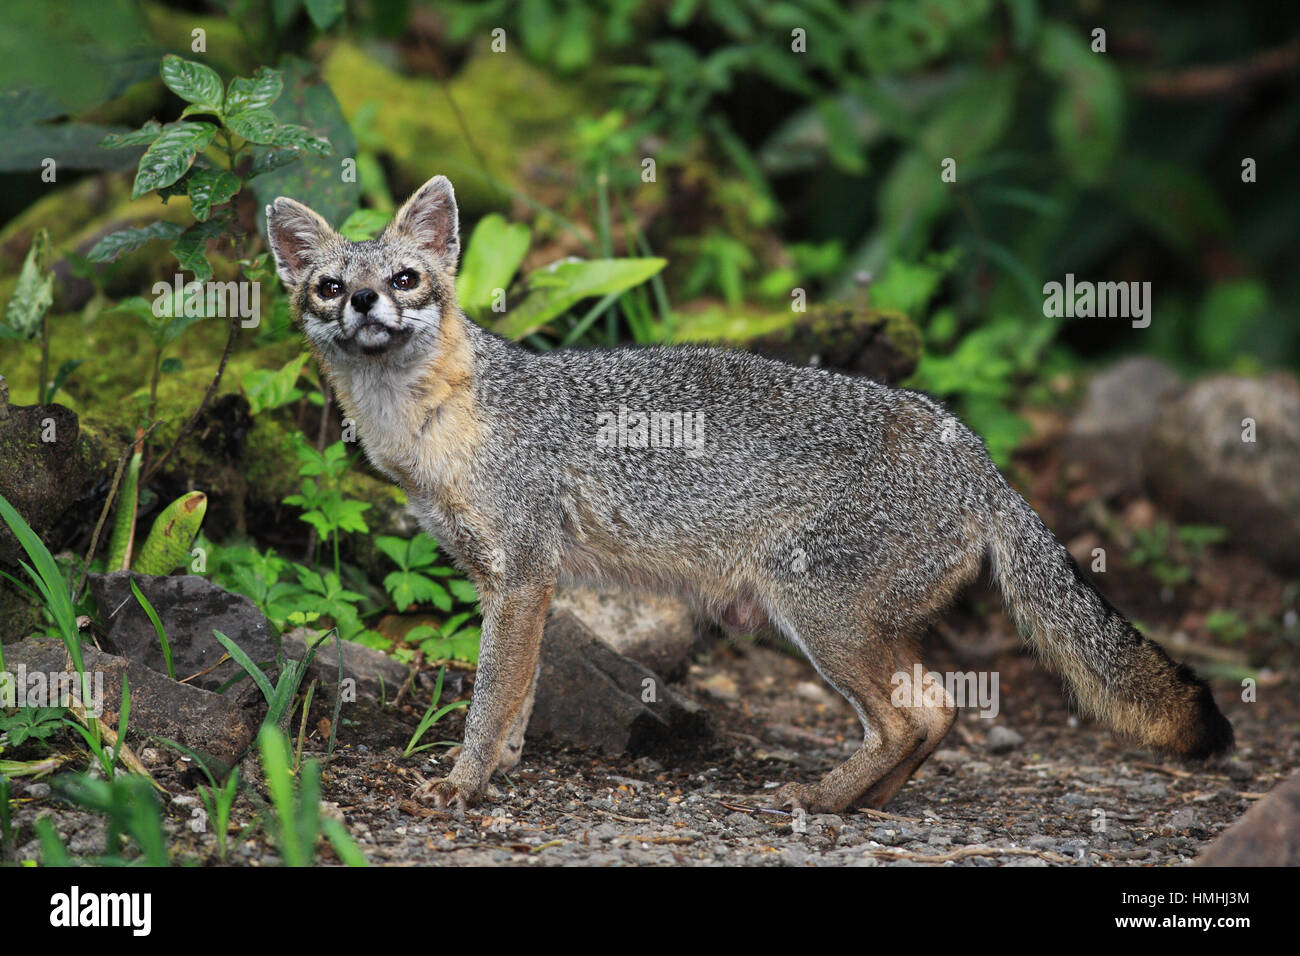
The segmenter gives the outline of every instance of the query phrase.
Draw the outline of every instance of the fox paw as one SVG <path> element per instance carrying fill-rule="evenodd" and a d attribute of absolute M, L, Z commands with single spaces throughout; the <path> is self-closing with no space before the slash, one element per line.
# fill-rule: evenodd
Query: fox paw
<path fill-rule="evenodd" d="M 842 805 L 837 805 L 835 801 L 828 798 L 821 788 L 815 785 L 808 785 L 797 783 L 788 783 L 779 788 L 771 798 L 773 808 L 793 811 L 802 810 L 809 814 L 835 813 L 842 809 Z"/>
<path fill-rule="evenodd" d="M 798 783 L 789 783 L 780 787 L 770 798 L 772 808 L 793 811 L 798 810 L 811 811 L 813 802 L 812 788 L 806 785 Z"/>
<path fill-rule="evenodd" d="M 439 778 L 425 782 L 415 790 L 413 794 L 415 801 L 441 809 L 465 810 L 477 804 L 483 796 L 482 791 L 452 782 L 447 778 Z"/>

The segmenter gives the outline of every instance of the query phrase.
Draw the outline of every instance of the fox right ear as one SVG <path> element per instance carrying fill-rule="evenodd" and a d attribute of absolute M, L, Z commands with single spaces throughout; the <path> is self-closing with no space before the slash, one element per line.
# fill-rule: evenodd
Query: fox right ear
<path fill-rule="evenodd" d="M 296 288 L 302 279 L 305 269 L 314 255 L 333 234 L 331 227 L 322 217 L 304 205 L 286 197 L 279 197 L 266 207 L 267 231 L 268 242 L 276 263 L 278 274 L 287 287 Z"/>

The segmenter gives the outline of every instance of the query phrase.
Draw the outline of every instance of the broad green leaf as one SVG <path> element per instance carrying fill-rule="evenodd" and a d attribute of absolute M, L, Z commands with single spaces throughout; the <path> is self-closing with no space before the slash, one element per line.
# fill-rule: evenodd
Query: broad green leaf
<path fill-rule="evenodd" d="M 317 28 L 322 31 L 327 30 L 335 23 L 344 12 L 345 8 L 345 0 L 305 0 L 305 4 L 309 17 Z"/>
<path fill-rule="evenodd" d="M 1091 183 L 1099 181 L 1118 149 L 1124 120 L 1124 88 L 1118 72 L 1109 56 L 1094 54 L 1082 36 L 1074 27 L 1058 22 L 1043 24 L 1039 44 L 1039 62 L 1044 72 L 1060 81 L 1060 88 L 1050 116 L 1050 125 L 1058 154 L 1065 166 L 1080 183 Z"/>
<path fill-rule="evenodd" d="M 5 317 L 6 323 L 22 337 L 33 338 L 39 334 L 43 318 L 51 306 L 53 299 L 53 273 L 49 267 L 50 240 L 47 229 L 41 229 L 35 235 L 7 306 Z"/>
<path fill-rule="evenodd" d="M 163 58 L 161 69 L 162 78 L 166 86 L 183 99 L 190 103 L 211 108 L 220 113 L 223 101 L 223 84 L 218 74 L 206 65 L 169 54 Z"/>
<path fill-rule="evenodd" d="M 266 108 L 256 108 L 242 111 L 226 117 L 226 126 L 232 131 L 249 142 L 257 144 L 270 144 L 274 141 L 278 124 L 274 113 Z"/>
<path fill-rule="evenodd" d="M 141 157 L 132 192 L 132 198 L 138 198 L 152 190 L 171 185 L 181 178 L 188 170 L 198 152 L 206 148 L 216 134 L 217 127 L 210 122 L 184 122 L 168 126 Z"/>
<path fill-rule="evenodd" d="M 978 72 L 959 92 L 944 98 L 942 106 L 932 118 L 920 137 L 920 143 L 931 159 L 937 175 L 940 161 L 952 157 L 958 164 L 958 177 L 960 182 L 963 164 L 976 158 L 1001 139 L 1011 120 L 1017 86 L 1016 72 L 1011 69 Z"/>
<path fill-rule="evenodd" d="M 457 303 L 472 317 L 477 318 L 488 311 L 493 303 L 495 290 L 507 288 L 529 247 L 531 235 L 528 225 L 508 223 L 502 215 L 494 213 L 480 219 L 469 240 L 456 282 Z"/>
<path fill-rule="evenodd" d="M 532 290 L 524 301 L 496 325 L 496 331 L 508 338 L 520 339 L 532 333 L 582 300 L 626 290 L 646 281 L 664 268 L 666 259 L 636 258 L 581 260 L 566 260 L 532 273 L 529 280 Z"/>
<path fill-rule="evenodd" d="M 309 356 L 305 353 L 291 360 L 278 370 L 255 369 L 246 374 L 241 383 L 249 401 L 252 414 L 257 414 L 264 410 L 277 408 L 296 400 L 302 396 L 303 392 L 295 387 L 298 379 Z"/>
<path fill-rule="evenodd" d="M 233 114 L 248 110 L 254 110 L 267 107 L 278 99 L 283 90 L 283 76 L 280 71 L 260 66 L 252 78 L 238 77 L 232 79 L 226 93 L 224 105 L 226 112 Z"/>
<path fill-rule="evenodd" d="M 195 218 L 201 222 L 209 218 L 211 207 L 220 205 L 227 202 L 237 194 L 241 185 L 239 178 L 229 171 L 214 169 L 200 169 L 194 171 L 189 178 L 188 190 L 191 201 L 191 209 Z"/>
<path fill-rule="evenodd" d="M 122 230 L 110 234 L 101 239 L 89 252 L 87 257 L 90 262 L 114 262 L 123 255 L 134 251 L 147 242 L 153 240 L 169 240 L 177 238 L 184 231 L 184 227 L 178 224 L 162 221 L 147 226 Z"/>
<path fill-rule="evenodd" d="M 155 120 L 149 120 L 140 129 L 124 133 L 117 133 L 106 135 L 100 143 L 101 147 L 107 149 L 115 149 L 134 146 L 147 146 L 155 141 L 164 131 L 164 127 Z"/>
<path fill-rule="evenodd" d="M 343 237 L 355 242 L 370 239 L 379 233 L 392 217 L 388 214 L 374 209 L 357 209 L 349 215 L 340 227 L 338 231 Z"/>
<path fill-rule="evenodd" d="M 328 139 L 316 135 L 305 127 L 294 124 L 282 124 L 276 130 L 271 145 L 280 148 L 306 151 L 317 156 L 327 156 L 332 154 L 333 150 Z"/>
<path fill-rule="evenodd" d="M 361 188 L 360 183 L 345 181 L 339 174 L 338 159 L 318 155 L 306 147 L 277 149 L 272 146 L 254 147 L 253 188 L 260 207 L 282 195 L 292 196 L 309 206 L 332 224 L 341 222 L 360 204 Z M 356 140 L 339 104 L 327 83 L 321 81 L 318 69 L 310 62 L 294 57 L 284 57 L 279 65 L 284 71 L 285 92 L 271 108 L 281 126 L 309 124 L 312 130 L 327 138 L 337 156 L 357 156 Z M 286 168 L 271 169 L 276 163 L 298 159 Z"/>
<path fill-rule="evenodd" d="M 173 254 L 182 268 L 192 272 L 196 281 L 205 282 L 212 277 L 212 268 L 206 256 L 206 240 L 221 234 L 222 225 L 214 220 L 195 224 L 184 231 L 174 244 L 172 250 Z"/>

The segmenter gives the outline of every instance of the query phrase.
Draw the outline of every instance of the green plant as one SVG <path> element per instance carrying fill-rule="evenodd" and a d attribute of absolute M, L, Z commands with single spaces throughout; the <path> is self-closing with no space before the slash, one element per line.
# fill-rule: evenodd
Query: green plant
<path fill-rule="evenodd" d="M 269 725 L 263 725 L 258 738 L 266 786 L 271 795 L 272 811 L 265 814 L 265 825 L 285 865 L 294 867 L 311 865 L 315 857 L 315 849 L 321 833 L 326 836 L 341 860 L 349 866 L 368 866 L 363 854 L 351 839 L 343 825 L 333 818 L 322 817 L 320 810 L 320 764 L 310 760 L 304 767 L 296 794 L 290 762 L 289 742 L 281 731 Z"/>
<path fill-rule="evenodd" d="M 85 677 L 80 635 L 76 620 L 76 612 L 71 598 L 69 585 L 50 552 L 28 524 L 4 496 L 0 494 L 0 515 L 24 549 L 31 564 L 20 560 L 19 564 L 31 579 L 40 594 L 45 609 L 53 619 L 59 635 L 65 643 L 83 687 Z"/>
<path fill-rule="evenodd" d="M 1250 632 L 1250 625 L 1233 609 L 1218 609 L 1207 614 L 1205 624 L 1210 633 L 1219 640 L 1225 643 L 1238 643 Z"/>
<path fill-rule="evenodd" d="M 221 632 L 214 630 L 214 636 L 254 682 L 262 693 L 269 709 L 263 725 L 272 725 L 284 731 L 293 712 L 293 704 L 306 673 L 314 659 L 319 648 L 334 632 L 327 632 L 314 643 L 309 645 L 302 660 L 298 662 L 279 653 L 277 664 L 279 671 L 276 683 L 272 685 L 268 676 L 233 640 Z"/>
<path fill-rule="evenodd" d="M 49 361 L 49 346 L 48 313 L 53 302 L 53 285 L 54 279 L 48 230 L 41 228 L 34 236 L 6 309 L 4 322 L 0 324 L 0 339 L 29 340 L 40 337 L 41 356 L 36 403 L 41 405 L 52 403 L 56 394 L 76 368 L 83 364 L 84 360 L 66 360 L 51 379 L 47 381 Z"/>
<path fill-rule="evenodd" d="M 123 684 L 118 723 L 116 744 L 110 749 L 104 747 L 99 729 L 99 719 L 88 712 L 84 714 L 85 724 L 65 717 L 62 723 L 78 732 L 83 738 L 106 778 L 111 779 L 115 773 L 115 768 L 124 747 L 130 711 L 130 699 L 129 680 L 125 672 L 122 676 Z M 82 716 L 74 711 L 74 716 Z"/>
<path fill-rule="evenodd" d="M 51 786 L 61 798 L 78 808 L 105 815 L 107 819 L 104 855 L 78 861 L 71 858 L 49 817 L 38 818 L 35 826 L 46 866 L 67 866 L 80 862 L 103 866 L 144 865 L 155 867 L 171 865 L 157 797 L 149 780 L 136 774 L 113 776 L 103 780 L 84 774 L 55 779 Z M 134 843 L 140 855 L 130 860 L 123 855 L 128 836 Z"/>
<path fill-rule="evenodd" d="M 228 853 L 228 832 L 234 801 L 240 790 L 239 767 L 233 768 L 222 782 L 218 781 L 203 755 L 173 740 L 155 736 L 154 739 L 188 757 L 208 781 L 208 785 L 199 784 L 197 791 L 204 806 L 208 821 L 212 824 L 216 831 L 219 858 L 225 863 Z"/>
<path fill-rule="evenodd" d="M 0 714 L 0 733 L 6 734 L 6 741 L 9 746 L 17 747 L 29 740 L 44 741 L 51 737 L 63 728 L 65 707 L 19 707 L 11 715 Z"/>
<path fill-rule="evenodd" d="M 156 611 L 148 600 L 140 590 L 132 576 L 130 583 L 132 593 L 145 612 L 155 630 L 164 658 L 167 674 L 172 680 L 176 680 L 176 675 L 173 664 L 171 645 L 166 635 L 164 627 Z"/>
<path fill-rule="evenodd" d="M 1219 526 L 1185 525 L 1175 528 L 1161 518 L 1149 529 L 1135 528 L 1132 532 L 1135 544 L 1127 556 L 1131 564 L 1147 569 L 1164 587 L 1174 588 L 1187 582 L 1193 576 L 1190 562 L 1200 558 L 1210 545 L 1223 542 L 1227 537 L 1227 531 Z"/>
<path fill-rule="evenodd" d="M 111 262 L 153 240 L 165 240 L 181 269 L 190 271 L 196 283 L 207 283 L 215 273 L 208 257 L 208 242 L 219 239 L 241 264 L 245 282 L 255 281 L 263 266 L 241 256 L 244 237 L 236 213 L 240 196 L 254 179 L 308 155 L 323 156 L 333 152 L 329 141 L 298 124 L 282 123 L 271 109 L 285 89 L 282 72 L 260 67 L 252 77 L 234 77 L 227 86 L 210 67 L 169 54 L 162 59 L 160 71 L 164 85 L 188 104 L 176 121 L 164 125 L 152 120 L 136 131 L 106 136 L 100 145 L 108 149 L 145 146 L 132 187 L 133 199 L 154 191 L 164 202 L 172 196 L 188 195 L 193 222 L 186 226 L 164 220 L 112 233 L 98 241 L 87 256 L 92 263 Z M 204 307 L 191 307 L 195 287 L 186 286 L 159 297 L 154 303 L 132 299 L 128 306 L 149 324 L 155 347 L 150 407 L 151 419 L 158 377 L 164 370 L 161 350 L 193 320 L 205 314 L 207 296 L 200 294 Z M 196 409 L 184 423 L 169 448 L 150 466 L 150 475 L 167 461 L 216 393 L 242 323 L 238 309 L 231 309 L 226 345 L 213 376 Z"/>
<path fill-rule="evenodd" d="M 405 749 L 403 756 L 408 759 L 415 754 L 439 746 L 456 746 L 456 741 L 442 741 L 420 744 L 422 737 L 447 714 L 456 709 L 468 707 L 470 701 L 458 701 L 439 707 L 446 669 L 444 665 L 439 671 L 430 703 Z"/>
<path fill-rule="evenodd" d="M 261 67 L 252 78 L 235 77 L 226 85 L 211 67 L 170 54 L 162 59 L 161 74 L 164 84 L 187 104 L 179 120 L 164 125 L 152 120 L 135 132 L 110 135 L 100 144 L 108 149 L 145 145 L 132 188 L 133 199 L 155 191 L 163 199 L 188 193 L 195 222 L 187 228 L 166 221 L 119 231 L 100 239 L 89 255 L 91 262 L 113 261 L 153 239 L 171 240 L 171 251 L 182 269 L 189 269 L 198 281 L 206 282 L 213 274 L 205 249 L 207 239 L 222 237 L 233 240 L 237 230 L 234 201 L 252 179 L 299 158 L 303 152 L 326 156 L 333 150 L 328 141 L 301 126 L 281 123 L 269 108 L 280 97 L 284 87 L 282 72 Z"/>
<path fill-rule="evenodd" d="M 301 493 L 285 497 L 284 502 L 302 509 L 301 520 L 309 524 L 319 535 L 322 541 L 328 540 L 332 544 L 334 575 L 340 574 L 339 537 L 341 532 L 369 533 L 369 529 L 362 515 L 370 507 L 368 503 L 343 497 L 340 481 L 349 464 L 345 442 L 338 441 L 318 452 L 299 435 L 296 453 L 300 463 L 299 474 L 302 478 Z"/>
<path fill-rule="evenodd" d="M 11 811 L 12 787 L 10 779 L 0 772 L 0 861 L 6 860 L 10 856 L 13 843 L 13 835 Z"/>
<path fill-rule="evenodd" d="M 431 604 L 444 612 L 451 610 L 453 595 L 457 601 L 472 604 L 477 601 L 477 592 L 469 581 L 458 575 L 455 569 L 437 564 L 438 550 L 436 540 L 422 533 L 408 539 L 391 536 L 377 536 L 374 544 L 396 563 L 399 569 L 385 576 L 383 583 L 399 612 L 407 610 L 414 604 Z M 441 577 L 446 581 L 446 588 L 433 578 Z"/>

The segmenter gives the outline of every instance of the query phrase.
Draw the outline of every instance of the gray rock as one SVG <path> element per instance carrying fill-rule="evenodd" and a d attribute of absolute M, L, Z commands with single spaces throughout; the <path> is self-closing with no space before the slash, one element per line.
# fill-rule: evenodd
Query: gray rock
<path fill-rule="evenodd" d="M 1178 396 L 1182 387 L 1176 374 L 1161 361 L 1145 357 L 1124 359 L 1090 381 L 1085 401 L 1070 426 L 1063 449 L 1066 460 L 1080 463 L 1104 495 L 1137 489 L 1144 479 L 1143 454 L 1164 405 Z"/>
<path fill-rule="evenodd" d="M 609 755 L 645 751 L 669 751 L 682 743 L 708 734 L 704 717 L 698 706 L 671 691 L 661 677 L 635 661 L 622 656 L 598 639 L 577 617 L 566 611 L 552 611 L 546 622 L 534 707 L 528 729 L 529 737 L 544 737 L 563 744 L 597 750 Z"/>
<path fill-rule="evenodd" d="M 122 675 L 129 679 L 130 695 L 129 736 L 131 742 L 152 735 L 174 740 L 216 761 L 216 770 L 231 766 L 254 740 L 265 707 L 243 706 L 233 695 L 220 695 L 198 687 L 174 681 L 141 663 L 104 653 L 88 645 L 83 648 L 83 662 L 95 693 L 102 679 L 103 711 L 100 718 L 115 728 L 122 697 Z M 5 649 L 7 669 L 12 673 L 61 672 L 72 670 L 66 661 L 66 648 L 60 640 L 30 639 Z"/>
<path fill-rule="evenodd" d="M 598 591 L 584 588 L 568 588 L 556 594 L 552 605 L 558 610 L 571 612 L 599 638 L 620 654 L 640 663 L 671 681 L 683 676 L 690 662 L 690 656 L 698 641 L 694 617 L 689 608 L 679 599 L 654 594 L 611 589 Z"/>
<path fill-rule="evenodd" d="M 1145 461 L 1156 497 L 1183 520 L 1227 526 L 1235 543 L 1245 545 L 1283 567 L 1294 567 L 1300 560 L 1300 383 L 1290 375 L 1278 374 L 1262 380 L 1215 376 L 1197 383 L 1162 412 L 1148 446 Z M 1255 441 L 1242 441 L 1245 419 L 1254 420 Z"/>
<path fill-rule="evenodd" d="M 390 701 L 409 677 L 409 669 L 383 652 L 351 641 L 342 641 L 343 679 L 355 681 L 358 696 L 377 702 L 384 696 Z M 331 701 L 338 678 L 338 653 L 335 640 L 331 637 L 320 646 L 304 680 L 319 679 L 318 689 Z M 307 642 L 316 643 L 321 635 L 309 628 L 296 628 L 282 637 L 281 642 L 285 656 L 301 661 L 307 653 Z"/>
<path fill-rule="evenodd" d="M 1019 747 L 1025 742 L 1022 735 L 1010 728 L 1002 725 L 995 725 L 988 733 L 986 740 L 986 746 L 993 753 L 1007 753 Z"/>
<path fill-rule="evenodd" d="M 1241 819 L 1225 832 L 1195 861 L 1197 865 L 1230 867 L 1243 866 L 1300 867 L 1300 773 L 1296 773 L 1257 803 Z"/>
<path fill-rule="evenodd" d="M 131 576 L 159 617 L 170 645 L 175 676 L 182 680 L 198 675 L 186 683 L 213 691 L 245 672 L 235 660 L 213 667 L 226 652 L 212 632 L 220 631 L 235 642 L 259 666 L 273 665 L 276 659 L 272 625 L 249 598 L 227 592 L 199 575 L 154 576 L 120 572 L 89 575 L 90 588 L 99 608 L 101 622 L 109 629 L 106 646 L 111 651 L 166 676 L 166 663 L 156 631 L 130 587 Z M 230 690 L 241 698 L 260 697 L 260 693 L 250 680 L 244 680 Z"/>

